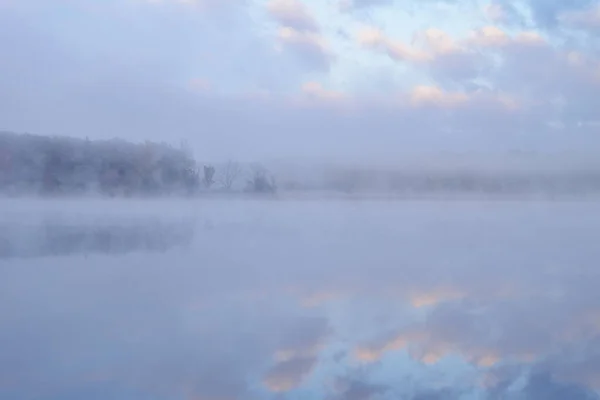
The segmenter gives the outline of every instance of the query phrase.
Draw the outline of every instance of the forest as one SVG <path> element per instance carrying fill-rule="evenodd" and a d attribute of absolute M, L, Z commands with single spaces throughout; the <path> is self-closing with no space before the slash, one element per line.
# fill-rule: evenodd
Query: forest
<path fill-rule="evenodd" d="M 170 144 L 152 142 L 134 143 L 120 139 L 98 140 L 0 132 L 0 194 L 20 196 L 28 195 L 61 196 L 97 195 L 115 197 L 148 196 L 190 196 L 212 193 L 240 193 L 271 194 L 284 192 L 291 196 L 303 194 L 322 196 L 332 193 L 351 196 L 380 194 L 397 196 L 494 195 L 579 196 L 600 194 L 600 167 L 592 163 L 580 163 L 574 166 L 562 165 L 560 160 L 538 165 L 525 163 L 520 166 L 510 159 L 491 168 L 476 163 L 467 168 L 454 166 L 438 160 L 435 168 L 425 162 L 420 165 L 402 165 L 401 156 L 396 167 L 382 168 L 366 164 L 353 164 L 297 165 L 293 168 L 284 163 L 268 169 L 262 164 L 243 165 L 232 160 L 216 165 L 198 162 L 185 142 L 176 147 Z M 277 170 L 277 183 L 270 170 Z"/>
<path fill-rule="evenodd" d="M 213 165 L 200 166 L 184 142 L 178 148 L 166 143 L 146 142 L 138 144 L 119 139 L 105 140 L 94 140 L 66 137 L 54 137 L 6 132 L 0 132 L 0 192 L 11 195 L 63 195 L 96 194 L 112 196 L 192 195 L 206 189 L 220 189 L 231 190 L 242 173 L 241 168 L 237 163 L 229 162 L 218 173 Z M 266 193 L 275 191 L 274 180 L 264 168 L 254 167 L 243 191 Z"/>

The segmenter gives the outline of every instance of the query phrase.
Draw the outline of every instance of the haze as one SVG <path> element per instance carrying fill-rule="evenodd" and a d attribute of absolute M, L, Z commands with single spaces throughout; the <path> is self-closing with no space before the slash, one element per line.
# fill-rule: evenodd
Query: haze
<path fill-rule="evenodd" d="M 19 132 L 97 138 L 117 137 L 134 140 L 188 140 L 199 159 L 214 162 L 230 158 L 246 161 L 299 158 L 396 162 L 405 153 L 471 152 L 500 153 L 515 151 L 588 153 L 597 148 L 599 79 L 597 1 L 564 2 L 495 0 L 491 1 L 407 1 L 189 0 L 109 0 L 100 2 L 88 0 L 3 0 L 0 4 L 0 94 L 0 129 Z"/>
<path fill-rule="evenodd" d="M 600 245 L 600 136 L 600 1 L 529 0 L 0 0 L 0 400 L 600 400 Z"/>

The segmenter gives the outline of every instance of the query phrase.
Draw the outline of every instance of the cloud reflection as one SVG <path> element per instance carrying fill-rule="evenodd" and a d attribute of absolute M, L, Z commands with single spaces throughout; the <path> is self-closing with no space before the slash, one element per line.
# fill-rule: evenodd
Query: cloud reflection
<path fill-rule="evenodd" d="M 0 398 L 27 399 L 111 398 L 116 399 L 374 399 L 597 399 L 600 388 L 600 279 L 596 263 L 599 258 L 600 215 L 597 204 L 581 202 L 528 203 L 338 202 L 249 201 L 192 201 L 167 208 L 165 203 L 91 203 L 76 208 L 79 221 L 99 221 L 98 217 L 159 215 L 166 224 L 184 220 L 195 221 L 195 234 L 189 246 L 160 253 L 133 252 L 111 257 L 103 255 L 1 259 L 0 266 Z M 27 205 L 4 202 L 3 225 L 18 212 L 41 217 L 48 208 L 32 201 Z M 63 208 L 62 221 L 74 212 Z"/>

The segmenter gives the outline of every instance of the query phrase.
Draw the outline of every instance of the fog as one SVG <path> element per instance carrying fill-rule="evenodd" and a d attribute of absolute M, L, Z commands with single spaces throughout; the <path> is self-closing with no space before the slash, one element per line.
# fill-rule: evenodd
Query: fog
<path fill-rule="evenodd" d="M 212 163 L 229 159 L 250 162 L 294 158 L 356 162 L 397 162 L 426 153 L 454 152 L 482 157 L 516 151 L 594 155 L 597 148 L 598 58 L 593 39 L 597 32 L 583 23 L 588 1 L 562 7 L 536 0 L 526 0 L 531 14 L 562 23 L 523 26 L 510 5 L 491 4 L 483 10 L 460 1 L 443 12 L 437 4 L 414 3 L 414 16 L 398 15 L 406 24 L 406 31 L 398 32 L 385 16 L 390 15 L 389 2 L 346 2 L 366 5 L 344 8 L 332 2 L 321 5 L 298 1 L 247 2 L 243 1 L 110 0 L 97 4 L 87 1 L 62 1 L 59 7 L 41 0 L 3 0 L 0 12 L 0 46 L 3 56 L 0 72 L 0 130 L 46 135 L 63 135 L 83 138 L 167 141 L 175 145 L 186 139 L 198 158 Z M 491 8 L 504 17 L 489 20 Z M 455 16 L 462 26 L 459 30 L 452 22 Z"/>
<path fill-rule="evenodd" d="M 71 398 L 236 399 L 320 398 L 347 399 L 589 399 L 598 398 L 598 282 L 596 237 L 600 234 L 599 208 L 595 202 L 368 201 L 216 200 L 58 200 L 2 201 L 2 226 L 10 228 L 20 242 L 18 257 L 0 258 L 0 377 L 0 397 L 15 399 L 67 399 Z M 34 234 L 50 214 L 54 217 L 45 230 L 60 236 L 65 225 L 87 239 L 50 254 Z M 89 244 L 94 229 L 112 236 L 119 244 L 116 252 Z M 149 235 L 167 237 L 174 245 L 140 246 L 123 236 Z M 185 233 L 176 238 L 171 230 L 183 226 Z"/>
<path fill-rule="evenodd" d="M 20 215 L 17 220 L 3 222 L 0 226 L 0 259 L 9 258 L 21 258 L 76 255 L 85 254 L 124 254 L 135 251 L 164 251 L 174 246 L 186 245 L 193 236 L 193 221 L 166 221 L 151 215 L 136 219 L 126 216 L 108 218 L 104 216 L 82 222 L 80 212 L 75 218 L 71 214 L 63 217 L 54 213 L 49 216 L 43 216 Z"/>
<path fill-rule="evenodd" d="M 473 1 L 361 0 L 0 0 L 0 400 L 321 400 L 600 400 L 600 245 L 600 166 L 599 149 L 600 69 L 598 1 L 491 0 Z"/>
<path fill-rule="evenodd" d="M 204 198 L 218 195 L 227 198 L 243 195 L 276 195 L 287 198 L 309 197 L 314 198 L 460 198 L 596 198 L 600 190 L 600 165 L 596 159 L 585 155 L 520 153 L 503 155 L 445 154 L 404 157 L 393 163 L 379 162 L 296 160 L 244 163 L 232 159 L 211 163 L 196 157 L 189 143 L 181 142 L 178 147 L 171 144 L 146 141 L 142 143 L 120 139 L 94 140 L 62 136 L 48 136 L 0 132 L 0 194 L 9 197 L 152 197 L 189 197 Z"/>

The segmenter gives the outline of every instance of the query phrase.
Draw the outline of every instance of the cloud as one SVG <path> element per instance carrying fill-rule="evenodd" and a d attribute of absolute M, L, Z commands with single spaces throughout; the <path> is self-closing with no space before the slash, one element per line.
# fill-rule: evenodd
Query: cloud
<path fill-rule="evenodd" d="M 493 0 L 485 10 L 488 17 L 495 22 L 510 26 L 527 27 L 531 29 L 536 29 L 560 36 L 565 34 L 565 29 L 576 28 L 586 30 L 593 35 L 598 33 L 595 25 L 597 3 L 593 0 L 577 0 L 569 2 L 536 0 L 517 1 L 513 0 Z"/>
<path fill-rule="evenodd" d="M 407 324 L 396 333 L 391 333 L 357 347 L 355 353 L 359 360 L 370 363 L 378 361 L 399 351 L 404 351 L 417 361 L 427 365 L 435 365 L 451 355 L 460 355 L 466 362 L 484 369 L 497 367 L 513 363 L 534 366 L 566 381 L 589 387 L 600 387 L 600 379 L 589 372 L 594 371 L 594 355 L 588 351 L 585 366 L 576 361 L 571 365 L 569 360 L 580 360 L 579 356 L 572 346 L 585 338 L 596 337 L 599 332 L 595 317 L 595 308 L 590 303 L 582 308 L 578 300 L 572 299 L 573 303 L 563 305 L 563 310 L 558 313 L 544 311 L 543 300 L 525 306 L 518 300 L 493 301 L 485 307 L 485 318 L 476 312 L 476 308 L 488 302 L 474 299 L 467 295 L 461 298 L 450 298 L 435 305 L 423 323 Z M 517 323 L 522 327 L 519 332 L 502 331 L 501 338 L 494 335 L 501 326 L 506 326 Z M 525 316 L 536 314 L 536 323 L 529 322 Z M 494 386 L 503 380 L 496 376 Z M 538 296 L 531 293 L 529 301 Z"/>
<path fill-rule="evenodd" d="M 14 308 L 0 307 L 0 321 L 10 327 L 2 332 L 3 361 L 0 365 L 0 372 L 7 385 L 0 385 L 0 395 L 7 388 L 19 391 L 13 398 L 26 398 L 42 389 L 45 398 L 63 398 L 72 392 L 86 398 L 100 388 L 110 389 L 112 398 L 169 398 L 174 396 L 193 399 L 215 399 L 254 398 L 252 383 L 261 383 L 263 370 L 271 368 L 265 379 L 276 389 L 295 377 L 300 382 L 322 351 L 330 331 L 325 318 L 299 316 L 292 307 L 279 311 L 267 306 L 258 315 L 251 309 L 267 299 L 253 298 L 251 304 L 236 291 L 213 292 L 196 279 L 187 279 L 178 272 L 165 274 L 155 267 L 162 265 L 163 255 L 153 257 L 155 264 L 135 264 L 136 256 L 128 257 L 132 269 L 122 269 L 118 262 L 110 269 L 101 268 L 105 260 L 89 263 L 87 272 L 69 274 L 74 287 L 65 292 L 63 277 L 40 276 L 27 280 L 18 274 L 12 275 L 11 304 Z M 56 313 L 39 302 L 50 295 L 69 321 L 67 329 L 52 329 L 43 316 Z M 145 282 L 132 288 L 129 282 L 141 272 L 135 265 L 144 269 Z M 73 262 L 58 261 L 62 272 L 69 273 L 78 262 L 75 256 Z M 35 290 L 39 297 L 28 302 L 21 289 Z M 110 284 L 113 297 L 97 302 L 106 287 Z M 20 323 L 20 313 L 25 313 L 34 325 Z M 244 333 L 231 328 L 238 324 L 248 326 Z M 145 294 L 162 293 L 144 301 Z M 271 355 L 276 355 L 275 366 L 271 367 Z M 176 284 L 181 279 L 191 284 Z M 212 279 L 221 279 L 211 272 Z M 238 308 L 245 303 L 250 307 Z"/>
<path fill-rule="evenodd" d="M 205 79 L 197 78 L 195 78 L 190 81 L 190 85 L 191 89 L 196 91 L 205 92 L 210 91 L 212 88 L 211 82 Z"/>
<path fill-rule="evenodd" d="M 431 55 L 424 51 L 412 48 L 399 41 L 395 41 L 385 36 L 381 30 L 371 27 L 365 27 L 360 30 L 357 35 L 357 39 L 360 45 L 385 52 L 393 59 L 401 61 L 418 62 L 426 62 L 431 59 Z"/>
<path fill-rule="evenodd" d="M 463 93 L 446 93 L 437 87 L 425 86 L 419 86 L 414 89 L 411 95 L 411 100 L 415 105 L 430 104 L 437 104 L 443 106 L 453 107 L 465 102 L 468 100 L 468 96 Z"/>
<path fill-rule="evenodd" d="M 316 357 L 309 357 L 305 358 L 294 358 L 280 362 L 267 372 L 263 381 L 266 387 L 273 392 L 287 392 L 298 387 L 302 384 L 304 379 L 313 369 L 317 362 Z"/>
<path fill-rule="evenodd" d="M 395 161 L 398 148 L 405 152 L 496 149 L 500 152 L 518 149 L 589 149 L 598 142 L 594 130 L 599 99 L 598 56 L 584 43 L 554 40 L 552 35 L 533 26 L 507 29 L 512 3 L 494 2 L 495 18 L 485 27 L 471 20 L 472 31 L 459 35 L 439 20 L 415 24 L 429 28 L 413 31 L 409 24 L 404 33 L 387 31 L 375 8 L 371 26 L 359 29 L 354 15 L 341 13 L 331 4 L 320 5 L 282 0 L 264 4 L 242 1 L 202 3 L 211 7 L 195 8 L 173 1 L 150 4 L 146 1 L 124 2 L 113 0 L 99 4 L 69 2 L 64 9 L 79 17 L 67 23 L 62 11 L 51 20 L 43 19 L 48 6 L 38 0 L 12 5 L 1 17 L 0 45 L 6 60 L 0 67 L 1 111 L 2 129 L 47 134 L 99 137 L 120 136 L 135 139 L 187 139 L 199 156 L 205 159 L 283 157 L 339 158 Z M 560 8 L 561 24 L 575 23 L 587 7 Z M 356 32 L 352 39 L 331 32 Z"/>
<path fill-rule="evenodd" d="M 320 33 L 300 31 L 290 27 L 284 27 L 278 30 L 277 37 L 284 50 L 288 50 L 295 54 L 302 63 L 311 69 L 326 71 L 330 68 L 335 58 L 325 38 Z"/>
<path fill-rule="evenodd" d="M 530 27 L 526 17 L 518 7 L 519 3 L 505 0 L 492 0 L 483 8 L 484 15 L 490 23 L 504 26 L 517 27 L 521 29 Z"/>
<path fill-rule="evenodd" d="M 561 13 L 582 10 L 595 3 L 593 0 L 577 0 L 568 3 L 557 1 L 550 1 L 530 0 L 525 4 L 528 4 L 533 14 L 533 17 L 538 26 L 549 29 L 559 28 L 559 17 Z"/>
<path fill-rule="evenodd" d="M 225 207 L 222 202 L 206 202 L 198 215 L 197 204 L 179 200 L 108 202 L 99 200 L 46 202 L 20 199 L 17 203 L 4 199 L 1 220 L 30 226 L 37 219 L 50 214 L 68 224 L 72 218 L 107 221 L 126 218 L 178 221 L 211 218 L 210 231 L 198 224 L 194 242 L 186 250 L 152 254 L 141 251 L 116 257 L 110 255 L 4 262 L 0 290 L 6 300 L 0 303 L 0 395 L 9 398 L 90 398 L 101 393 L 112 398 L 247 398 L 252 400 L 315 393 L 315 397 L 338 399 L 417 398 L 459 398 L 467 393 L 484 398 L 552 398 L 553 394 L 586 399 L 600 387 L 600 314 L 596 275 L 598 217 L 595 202 L 452 202 L 392 203 L 369 203 L 291 202 L 275 207 L 272 202 L 250 202 L 241 209 Z M 297 301 L 304 293 L 341 293 L 334 301 L 322 300 L 320 307 L 304 308 Z M 49 267 L 30 273 L 43 260 Z M 404 223 L 389 225 L 390 218 Z"/>
<path fill-rule="evenodd" d="M 405 348 L 408 342 L 406 338 L 402 336 L 398 336 L 382 341 L 359 346 L 354 353 L 359 360 L 367 362 L 373 362 L 379 360 L 386 352 L 400 350 Z"/>
<path fill-rule="evenodd" d="M 369 28 L 359 32 L 358 41 L 365 47 L 384 52 L 392 59 L 398 62 L 406 62 L 421 67 L 429 68 L 434 77 L 441 80 L 462 81 L 472 80 L 478 76 L 482 67 L 480 64 L 485 60 L 473 49 L 452 39 L 449 35 L 438 29 L 430 28 L 415 35 L 415 45 L 409 45 L 397 40 L 389 38 L 379 31 Z"/>
<path fill-rule="evenodd" d="M 394 4 L 394 0 L 338 0 L 338 9 L 342 12 L 348 12 L 363 11 L 375 8 L 384 7 L 388 7 Z"/>
<path fill-rule="evenodd" d="M 318 23 L 311 14 L 307 6 L 297 0 L 271 0 L 267 5 L 267 9 L 271 16 L 273 18 L 281 25 L 299 31 L 319 31 Z"/>
<path fill-rule="evenodd" d="M 337 393 L 334 398 L 336 399 L 353 400 L 370 400 L 378 398 L 380 395 L 384 395 L 390 388 L 385 385 L 369 383 L 362 380 L 348 378 L 344 377 L 336 380 L 335 384 Z"/>
<path fill-rule="evenodd" d="M 450 300 L 458 299 L 463 298 L 465 294 L 452 288 L 447 288 L 442 287 L 438 288 L 434 288 L 426 291 L 417 291 L 410 295 L 410 301 L 413 306 L 418 308 L 437 305 L 443 302 Z"/>
<path fill-rule="evenodd" d="M 300 386 L 308 375 L 311 373 L 318 363 L 320 354 L 324 347 L 331 332 L 326 319 L 320 318 L 312 318 L 310 319 L 300 320 L 296 328 L 289 335 L 284 338 L 274 356 L 275 364 L 268 370 L 263 378 L 263 384 L 273 392 L 287 392 Z"/>
<path fill-rule="evenodd" d="M 316 82 L 306 82 L 302 87 L 302 92 L 309 96 L 319 99 L 328 100 L 328 99 L 333 100 L 340 99 L 344 98 L 344 94 L 340 92 L 325 89 L 320 83 Z"/>
<path fill-rule="evenodd" d="M 551 375 L 543 373 L 534 373 L 529 379 L 523 391 L 527 398 L 542 398 L 550 400 L 557 400 L 566 398 L 580 400 L 592 400 L 599 399 L 600 395 L 591 390 L 581 386 L 573 384 L 557 382 Z"/>
<path fill-rule="evenodd" d="M 568 27 L 586 31 L 595 34 L 600 33 L 600 5 L 597 4 L 581 10 L 566 11 L 558 15 L 558 18 L 564 25 Z"/>
<path fill-rule="evenodd" d="M 456 400 L 461 399 L 466 394 L 461 391 L 453 388 L 432 389 L 428 389 L 424 388 L 421 390 L 419 390 L 411 395 L 410 400 L 436 400 L 451 399 Z"/>
<path fill-rule="evenodd" d="M 205 12 L 212 12 L 221 8 L 230 6 L 232 5 L 241 4 L 246 0 L 136 0 L 139 2 L 148 4 L 153 5 L 173 5 L 185 7 L 190 7 L 198 11 Z"/>
<path fill-rule="evenodd" d="M 372 28 L 360 31 L 357 40 L 364 47 L 384 53 L 397 62 L 428 69 L 431 77 L 443 87 L 453 89 L 460 87 L 468 90 L 479 90 L 483 87 L 491 88 L 507 98 L 512 97 L 516 103 L 529 104 L 532 108 L 540 106 L 553 112 L 571 126 L 583 120 L 595 119 L 588 111 L 598 103 L 597 89 L 600 84 L 598 72 L 600 61 L 594 56 L 584 56 L 582 52 L 552 44 L 536 31 L 523 31 L 510 35 L 497 26 L 485 26 L 474 30 L 463 39 L 451 39 L 448 34 L 436 29 L 429 29 L 417 34 L 415 43 L 411 45 L 389 38 L 380 31 Z M 557 99 L 561 99 L 562 111 L 557 110 Z M 434 91 L 428 91 L 429 98 L 434 97 Z M 441 99 L 439 92 L 436 98 Z"/>
<path fill-rule="evenodd" d="M 276 36 L 281 51 L 288 52 L 310 70 L 324 71 L 328 71 L 335 59 L 335 55 L 329 45 L 328 40 L 322 32 L 318 22 L 307 5 L 297 0 L 272 0 L 266 4 L 267 13 L 278 25 Z"/>
<path fill-rule="evenodd" d="M 487 76 L 495 70 L 493 56 L 488 52 L 495 52 L 498 56 L 503 57 L 502 51 L 523 47 L 538 46 L 545 46 L 545 40 L 535 32 L 521 32 L 514 36 L 510 36 L 500 29 L 494 26 L 486 26 L 479 29 L 473 30 L 467 38 L 456 40 L 440 29 L 430 28 L 417 33 L 413 45 L 409 45 L 397 40 L 387 37 L 382 31 L 372 28 L 365 28 L 358 33 L 357 40 L 363 46 L 370 49 L 381 51 L 397 62 L 406 62 L 421 67 L 428 68 L 433 78 L 443 83 L 452 82 L 465 84 Z"/>
<path fill-rule="evenodd" d="M 484 8 L 484 13 L 487 18 L 492 22 L 496 23 L 500 23 L 505 21 L 507 17 L 505 8 L 501 4 L 495 3 L 488 3 Z"/>

